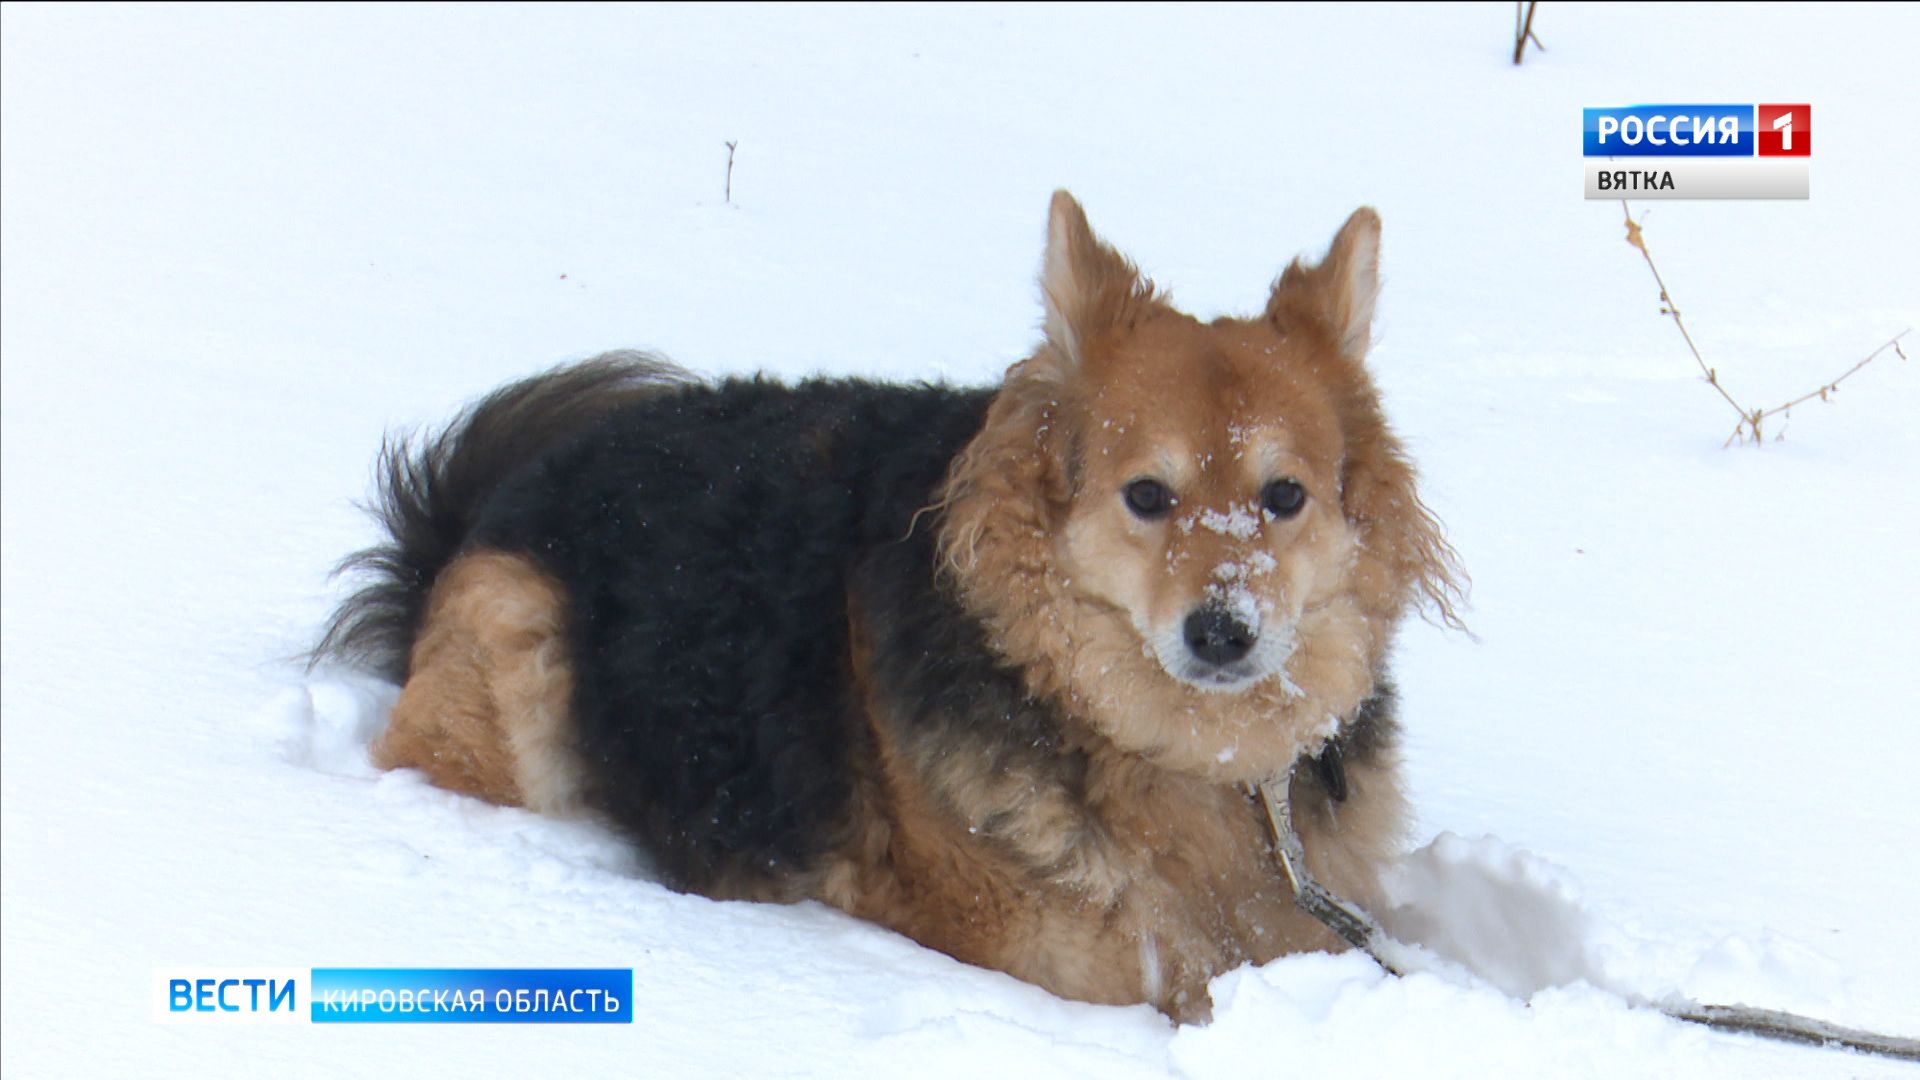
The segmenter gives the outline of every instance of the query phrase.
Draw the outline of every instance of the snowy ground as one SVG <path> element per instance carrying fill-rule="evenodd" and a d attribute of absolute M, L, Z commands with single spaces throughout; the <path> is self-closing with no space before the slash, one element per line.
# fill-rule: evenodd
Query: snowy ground
<path fill-rule="evenodd" d="M 1658 204 L 1647 234 L 1706 354 L 1736 392 L 1768 405 L 1811 388 L 1920 316 L 1911 7 L 1541 7 L 1536 29 L 1551 51 L 1509 65 L 1510 6 L 1448 8 L 905 10 L 7 8 L 1 16 L 4 201 L 0 800 L 6 1076 L 638 1072 L 676 1074 L 1779 1076 L 1914 1075 L 1914 1068 L 1715 1035 L 1629 1009 L 1601 987 L 1793 1008 L 1845 1023 L 1920 1034 L 1920 790 L 1913 539 L 1920 531 L 1920 367 L 1880 360 L 1762 449 L 1720 449 L 1731 415 L 1695 375 L 1611 204 L 1580 200 L 1579 107 L 1647 101 L 1812 101 L 1819 134 L 1808 203 Z M 435 420 L 503 379 L 613 346 L 655 346 L 696 368 L 989 381 L 1035 339 L 1034 273 L 1048 192 L 1070 186 L 1102 229 L 1199 314 L 1254 308 L 1274 270 L 1370 202 L 1387 221 L 1377 374 L 1474 578 L 1473 638 L 1414 625 L 1400 654 L 1423 843 L 1406 870 L 1398 926 L 1453 939 L 1486 980 L 1386 979 L 1360 958 L 1300 957 L 1221 978 L 1213 1026 L 1176 1030 L 1151 1011 L 1072 1005 L 822 909 L 713 904 L 652 885 L 608 836 L 369 774 L 359 750 L 389 691 L 293 666 L 335 597 L 326 568 L 372 535 L 353 507 L 383 428 Z M 637 1022 L 619 1028 L 177 1028 L 148 1020 L 151 969 L 168 966 L 632 966 Z M 731 205 L 721 197 L 728 139 L 739 142 Z"/>

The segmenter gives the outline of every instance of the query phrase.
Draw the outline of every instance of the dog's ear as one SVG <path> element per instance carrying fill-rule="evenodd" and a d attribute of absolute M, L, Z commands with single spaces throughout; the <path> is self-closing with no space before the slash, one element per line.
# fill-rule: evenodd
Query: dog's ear
<path fill-rule="evenodd" d="M 1045 349 L 1012 367 L 987 411 L 982 428 L 953 462 L 938 505 L 943 511 L 938 543 L 945 569 L 954 576 L 976 608 L 1009 617 L 1024 602 L 1033 602 L 1050 561 L 1050 541 L 1071 500 L 1068 417 L 1063 409 L 1063 380 L 1057 350 Z"/>
<path fill-rule="evenodd" d="M 1123 321 L 1134 301 L 1152 297 L 1152 286 L 1142 280 L 1135 267 L 1094 234 L 1079 203 L 1065 190 L 1057 190 L 1052 197 L 1041 279 L 1047 340 L 1069 365 L 1077 367 L 1083 360 L 1083 347 L 1093 336 Z"/>
<path fill-rule="evenodd" d="M 1438 521 L 1418 495 L 1416 471 L 1385 420 L 1376 388 L 1361 362 L 1368 351 L 1379 288 L 1380 219 L 1374 209 L 1363 207 L 1355 211 L 1338 232 L 1324 258 L 1315 266 L 1296 259 L 1275 283 L 1265 315 L 1282 329 L 1317 323 L 1352 366 L 1346 369 L 1337 398 L 1347 449 L 1342 469 L 1342 508 L 1347 519 L 1359 527 L 1363 551 L 1356 565 L 1362 591 L 1384 616 L 1395 617 L 1414 604 L 1422 604 L 1447 626 L 1462 627 L 1454 606 L 1463 600 L 1465 575 Z"/>
<path fill-rule="evenodd" d="M 1064 404 L 1075 394 L 1088 341 L 1129 317 L 1129 307 L 1137 298 L 1152 299 L 1152 291 L 1127 261 L 1093 234 L 1082 207 L 1063 189 L 1053 194 L 1040 282 L 1043 295 L 1046 341 L 1034 354 L 1010 368 L 985 417 L 981 430 L 954 462 L 938 504 L 943 511 L 938 542 L 945 568 L 974 609 L 988 616 L 989 626 L 1019 622 L 1018 613 L 1046 594 L 1042 583 L 1050 565 L 1049 541 L 1071 499 L 1069 413 Z"/>
<path fill-rule="evenodd" d="M 1353 213 L 1336 236 L 1324 260 L 1312 267 L 1295 258 L 1274 284 L 1265 315 L 1283 326 L 1303 318 L 1320 322 L 1331 333 L 1342 354 L 1356 360 L 1364 357 L 1371 344 L 1371 329 L 1379 287 L 1380 218 L 1373 209 L 1364 206 Z"/>

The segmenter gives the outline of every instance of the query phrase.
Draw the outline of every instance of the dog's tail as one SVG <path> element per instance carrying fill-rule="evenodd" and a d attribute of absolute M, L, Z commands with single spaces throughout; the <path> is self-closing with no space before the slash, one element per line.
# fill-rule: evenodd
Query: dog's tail
<path fill-rule="evenodd" d="M 608 410 L 696 380 L 684 370 L 649 354 L 622 350 L 509 384 L 468 408 L 442 431 L 424 437 L 388 436 L 376 464 L 377 492 L 370 509 L 389 539 L 346 558 L 335 571 L 367 579 L 335 612 L 308 665 L 330 658 L 364 666 L 396 682 L 405 682 L 411 649 L 435 578 L 460 550 L 485 500 L 511 472 Z"/>

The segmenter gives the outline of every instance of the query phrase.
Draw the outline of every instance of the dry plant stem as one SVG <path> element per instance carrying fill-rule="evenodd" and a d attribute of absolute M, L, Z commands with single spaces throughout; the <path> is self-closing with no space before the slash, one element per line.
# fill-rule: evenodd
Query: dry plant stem
<path fill-rule="evenodd" d="M 1908 358 L 1900 345 L 1900 340 L 1912 331 L 1908 328 L 1884 342 L 1838 377 L 1823 384 L 1818 388 L 1782 405 L 1763 411 L 1756 411 L 1750 418 L 1754 436 L 1758 437 L 1760 421 L 1772 416 L 1784 413 L 1796 406 L 1817 398 L 1825 402 L 1837 390 L 1840 383 L 1863 368 L 1890 349 L 1904 361 Z M 1739 436 L 1743 429 L 1737 428 L 1734 436 Z"/>
<path fill-rule="evenodd" d="M 1690 1002 L 1679 1002 L 1655 1007 L 1674 1018 L 1724 1031 L 1751 1034 L 1776 1040 L 1814 1046 L 1837 1047 L 1909 1061 L 1920 1061 L 1920 1040 L 1891 1036 L 1844 1027 L 1790 1013 L 1740 1006 L 1703 1005 Z"/>
<path fill-rule="evenodd" d="M 1659 287 L 1663 313 L 1671 316 L 1707 382 L 1712 385 L 1727 402 L 1744 420 L 1749 414 L 1727 391 L 1718 381 L 1716 372 L 1707 365 L 1685 326 L 1683 319 L 1645 243 L 1640 225 L 1631 218 L 1630 210 L 1625 200 L 1622 201 L 1623 212 L 1626 216 L 1627 242 L 1640 251 Z"/>
<path fill-rule="evenodd" d="M 1303 846 L 1292 826 L 1289 797 L 1292 774 L 1257 786 L 1272 832 L 1274 853 L 1297 904 L 1394 976 L 1403 972 L 1382 955 L 1397 945 L 1365 912 L 1336 896 L 1312 878 L 1306 866 Z M 1633 1003 L 1650 1006 L 1673 1018 L 1719 1030 L 1814 1046 L 1838 1047 L 1900 1059 L 1920 1061 L 1920 1041 L 1852 1029 L 1789 1013 L 1739 1006 L 1704 1005 L 1682 1000 L 1665 1003 L 1638 1000 Z"/>
<path fill-rule="evenodd" d="M 1539 51 L 1544 51 L 1545 47 L 1533 33 L 1531 27 L 1534 13 L 1537 6 L 1537 0 L 1530 0 L 1525 3 L 1516 2 L 1516 29 L 1513 62 L 1516 66 L 1521 64 L 1524 50 L 1527 41 L 1531 40 Z M 1521 16 L 1524 8 L 1524 18 Z"/>
<path fill-rule="evenodd" d="M 726 141 L 725 145 L 729 152 L 727 161 L 725 187 L 725 200 L 730 206 L 731 202 L 731 176 L 734 165 L 734 158 L 737 145 L 737 141 Z"/>
<path fill-rule="evenodd" d="M 1905 360 L 1906 356 L 1899 343 L 1912 329 L 1903 330 L 1879 346 L 1839 376 L 1822 384 L 1813 391 L 1771 409 L 1748 409 L 1736 401 L 1718 379 L 1716 370 L 1708 366 L 1694 342 L 1645 242 L 1641 225 L 1633 219 L 1627 203 L 1622 200 L 1628 243 L 1640 251 L 1659 287 L 1662 313 L 1671 317 L 1706 380 L 1736 412 L 1740 418 L 1724 446 L 1750 437 L 1756 445 L 1762 440 L 1763 424 L 1767 418 L 1788 412 L 1791 408 L 1816 398 L 1826 401 L 1841 383 L 1890 349 Z"/>

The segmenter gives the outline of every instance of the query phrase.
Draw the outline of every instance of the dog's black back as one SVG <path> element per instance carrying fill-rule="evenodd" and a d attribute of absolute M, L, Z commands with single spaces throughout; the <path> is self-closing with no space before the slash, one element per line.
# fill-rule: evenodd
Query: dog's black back
<path fill-rule="evenodd" d="M 873 604 L 935 626 L 942 637 L 973 637 L 959 652 L 1016 697 L 1014 676 L 994 670 L 972 624 L 935 586 L 934 514 L 915 516 L 932 503 L 952 460 L 981 425 L 990 392 L 816 380 L 791 387 L 758 379 L 673 388 L 617 410 L 513 472 L 480 507 L 468 544 L 529 555 L 560 582 L 569 597 L 575 721 L 590 803 L 642 843 L 672 884 L 700 892 L 743 877 L 768 881 L 802 868 L 842 834 L 855 755 L 870 739 L 850 697 L 848 588 L 858 573 Z M 883 669 L 904 670 L 892 656 Z"/>

